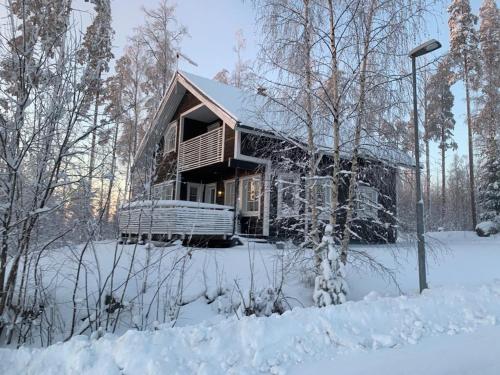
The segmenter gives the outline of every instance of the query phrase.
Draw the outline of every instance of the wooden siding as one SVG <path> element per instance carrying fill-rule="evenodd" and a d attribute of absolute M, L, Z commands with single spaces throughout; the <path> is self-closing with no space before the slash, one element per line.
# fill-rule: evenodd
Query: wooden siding
<path fill-rule="evenodd" d="M 186 111 L 192 108 L 201 103 L 193 94 L 188 91 L 187 90 L 179 105 L 172 119 L 172 121 L 174 120 L 178 120 L 181 114 Z"/>
<path fill-rule="evenodd" d="M 235 139 L 235 130 L 226 124 L 224 124 L 225 128 L 224 152 L 224 160 L 228 160 L 230 158 L 234 158 L 234 154 L 235 144 L 234 145 Z"/>
<path fill-rule="evenodd" d="M 359 241 L 371 243 L 384 242 L 395 242 L 397 235 L 396 202 L 396 168 L 377 161 L 366 160 L 360 157 L 360 170 L 358 176 L 359 181 L 375 188 L 379 193 L 379 204 L 384 208 L 379 210 L 377 219 L 360 219 L 354 218 L 353 225 L 353 230 L 360 235 Z M 305 177 L 307 155 L 302 149 L 284 140 L 246 133 L 242 133 L 241 142 L 241 154 L 272 160 L 274 172 L 297 173 Z M 295 218 L 278 218 L 277 211 L 277 186 L 275 174 L 271 183 L 270 216 L 270 236 L 276 238 L 293 239 L 302 240 L 299 230 L 303 229 L 303 224 Z M 344 205 L 348 197 L 349 174 L 344 174 L 341 179 L 339 186 L 339 196 L 340 208 Z M 331 175 L 333 171 L 333 160 L 331 156 L 324 156 L 319 164 L 318 171 L 323 176 Z M 337 213 L 337 235 L 341 237 L 344 229 L 346 213 L 344 209 L 339 209 Z M 341 170 L 351 170 L 350 160 L 341 159 Z M 328 218 L 320 220 L 325 224 L 328 222 Z M 290 160 L 295 160 L 295 165 L 290 165 Z M 303 215 L 304 207 L 300 208 L 300 214 Z M 304 200 L 304 191 L 300 194 Z"/>

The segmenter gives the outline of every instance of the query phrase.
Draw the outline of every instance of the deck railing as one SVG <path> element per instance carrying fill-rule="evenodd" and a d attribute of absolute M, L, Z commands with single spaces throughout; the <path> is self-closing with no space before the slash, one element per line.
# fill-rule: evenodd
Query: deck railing
<path fill-rule="evenodd" d="M 170 238 L 174 235 L 179 235 L 183 237 L 193 235 L 218 235 L 227 236 L 232 234 L 233 228 L 233 207 L 214 204 L 171 200 L 160 200 L 158 201 L 139 201 L 122 205 L 120 209 L 119 218 L 119 226 L 121 234 L 144 235 L 165 235 Z"/>
<path fill-rule="evenodd" d="M 179 150 L 179 158 L 178 167 L 180 172 L 186 171 L 217 163 L 223 161 L 223 128 L 219 127 L 208 132 L 195 137 L 186 141 L 180 143 Z"/>

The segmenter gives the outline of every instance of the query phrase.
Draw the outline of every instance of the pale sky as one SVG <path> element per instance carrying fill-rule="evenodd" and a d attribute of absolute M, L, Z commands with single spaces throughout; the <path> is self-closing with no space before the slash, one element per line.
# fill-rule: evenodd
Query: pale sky
<path fill-rule="evenodd" d="M 181 46 L 182 52 L 198 64 L 198 67 L 192 66 L 181 60 L 179 68 L 184 70 L 210 78 L 223 68 L 232 69 L 236 58 L 233 49 L 235 42 L 235 33 L 241 28 L 247 40 L 247 47 L 244 58 L 253 58 L 257 51 L 256 40 L 254 26 L 254 14 L 250 0 L 180 0 L 171 3 L 177 4 L 177 16 L 179 23 L 187 27 L 190 36 L 185 38 Z M 113 23 L 116 34 L 114 43 L 116 47 L 115 54 L 119 55 L 125 44 L 128 36 L 132 35 L 132 29 L 142 23 L 143 15 L 141 10 L 143 6 L 149 9 L 153 8 L 158 4 L 158 0 L 112 0 Z"/>
<path fill-rule="evenodd" d="M 189 36 L 183 42 L 181 48 L 183 53 L 197 63 L 199 67 L 195 67 L 181 60 L 178 68 L 210 78 L 223 68 L 231 70 L 234 65 L 236 58 L 233 48 L 235 44 L 235 33 L 241 28 L 247 41 L 247 48 L 244 55 L 244 59 L 254 59 L 258 49 L 258 31 L 255 25 L 254 11 L 250 0 L 177 0 L 177 17 L 179 22 L 188 28 Z M 133 28 L 141 24 L 143 20 L 141 7 L 152 8 L 158 4 L 158 0 L 112 0 L 113 22 L 116 34 L 115 39 L 115 55 L 119 57 L 128 37 L 132 34 Z M 420 40 L 415 40 L 415 46 L 429 38 L 438 39 L 443 45 L 442 49 L 434 54 L 448 51 L 447 3 L 437 6 L 434 12 L 435 16 L 429 18 L 427 35 Z M 454 110 L 456 123 L 455 137 L 459 147 L 457 152 L 462 155 L 467 155 L 467 134 L 463 88 L 460 82 L 453 89 L 455 96 L 455 105 Z M 437 146 L 433 145 L 431 156 L 431 168 L 438 170 L 440 159 Z M 471 4 L 474 14 L 478 13 L 481 0 L 471 0 Z M 453 159 L 451 150 L 447 156 L 449 163 Z"/>

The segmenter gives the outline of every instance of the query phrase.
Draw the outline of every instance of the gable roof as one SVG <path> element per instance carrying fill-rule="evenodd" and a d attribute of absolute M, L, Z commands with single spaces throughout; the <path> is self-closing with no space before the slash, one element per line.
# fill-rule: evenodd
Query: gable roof
<path fill-rule="evenodd" d="M 251 115 L 248 107 L 255 104 L 256 95 L 242 90 L 233 86 L 227 85 L 218 81 L 199 76 L 191 73 L 180 71 L 179 73 L 193 85 L 202 92 L 229 115 L 238 122 L 250 126 L 254 121 Z"/>
<path fill-rule="evenodd" d="M 147 145 L 160 137 L 169 122 L 186 91 L 192 90 L 222 111 L 235 122 L 229 126 L 243 127 L 273 133 L 281 137 L 288 138 L 293 134 L 293 138 L 299 142 L 305 142 L 305 129 L 299 125 L 291 126 L 289 116 L 283 108 L 274 110 L 269 109 L 271 105 L 265 97 L 220 82 L 183 71 L 178 71 L 174 76 L 150 127 L 140 145 L 136 157 L 136 161 L 140 158 Z M 415 167 L 415 160 L 406 153 L 388 144 L 372 137 L 365 137 L 360 147 L 360 156 L 368 159 L 372 159 L 404 166 Z M 323 141 L 318 147 L 325 153 L 331 153 L 331 136 L 323 136 Z M 350 153 L 349 141 L 343 143 L 344 147 L 343 155 L 347 157 Z"/>

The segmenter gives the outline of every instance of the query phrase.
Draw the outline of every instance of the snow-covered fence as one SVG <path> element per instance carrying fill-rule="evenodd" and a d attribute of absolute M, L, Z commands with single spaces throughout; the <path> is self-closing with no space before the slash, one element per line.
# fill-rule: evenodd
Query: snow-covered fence
<path fill-rule="evenodd" d="M 217 235 L 228 236 L 232 234 L 234 216 L 232 207 L 214 204 L 184 201 L 174 200 L 167 200 L 151 201 L 139 201 L 121 206 L 119 217 L 119 227 L 121 233 L 138 235 L 142 234 L 161 235 L 166 235 L 170 237 L 174 235 Z"/>

